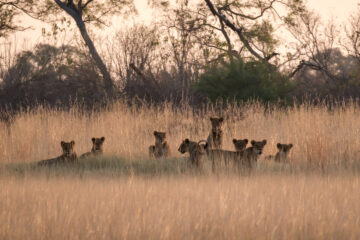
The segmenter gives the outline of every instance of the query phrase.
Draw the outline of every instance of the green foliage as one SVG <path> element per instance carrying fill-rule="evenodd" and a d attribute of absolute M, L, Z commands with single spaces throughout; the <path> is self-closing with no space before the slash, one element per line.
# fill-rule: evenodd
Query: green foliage
<path fill-rule="evenodd" d="M 269 64 L 256 61 L 245 62 L 240 59 L 229 63 L 225 63 L 215 67 L 209 68 L 205 73 L 201 75 L 199 81 L 194 87 L 215 102 L 217 99 L 232 100 L 242 100 L 246 101 L 252 99 L 258 99 L 264 102 L 281 100 L 286 101 L 288 97 L 288 93 L 292 90 L 293 84 L 273 66 Z"/>

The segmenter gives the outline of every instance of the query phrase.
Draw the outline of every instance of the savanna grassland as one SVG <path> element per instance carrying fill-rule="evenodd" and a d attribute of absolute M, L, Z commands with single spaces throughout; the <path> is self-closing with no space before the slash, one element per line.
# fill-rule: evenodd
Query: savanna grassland
<path fill-rule="evenodd" d="M 304 104 L 289 108 L 266 107 L 258 103 L 223 108 L 209 107 L 204 110 L 194 110 L 187 106 L 180 108 L 167 104 L 155 107 L 129 107 L 121 102 L 99 112 L 84 113 L 75 106 L 70 111 L 50 110 L 44 108 L 20 113 L 8 124 L 2 123 L 0 149 L 0 239 L 360 239 L 360 120 L 360 109 L 356 103 L 342 104 L 330 108 L 323 104 L 314 105 Z M 187 137 L 194 140 L 206 139 L 210 129 L 209 116 L 224 115 L 224 149 L 233 150 L 232 138 L 245 138 L 257 140 L 267 139 L 263 155 L 276 154 L 276 143 L 294 143 L 289 164 L 266 162 L 261 156 L 257 167 L 250 173 L 240 174 L 230 169 L 224 169 L 215 174 L 211 173 L 208 161 L 201 172 L 188 168 L 186 157 L 176 151 L 182 140 Z M 75 149 L 78 155 L 91 149 L 91 137 L 105 136 L 105 156 L 98 158 L 80 160 L 77 165 L 53 167 L 35 167 L 36 161 L 61 155 L 60 141 L 76 141 Z M 148 146 L 154 142 L 153 130 L 166 131 L 171 150 L 171 159 L 148 160 Z"/>

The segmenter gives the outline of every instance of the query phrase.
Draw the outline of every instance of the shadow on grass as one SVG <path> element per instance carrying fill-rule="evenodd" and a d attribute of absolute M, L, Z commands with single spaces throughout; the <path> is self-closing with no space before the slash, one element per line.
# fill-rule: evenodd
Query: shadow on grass
<path fill-rule="evenodd" d="M 92 175 L 107 176 L 124 176 L 135 175 L 154 176 L 171 175 L 190 174 L 199 172 L 189 167 L 186 158 L 147 159 L 142 159 L 130 160 L 116 156 L 103 156 L 101 157 L 90 157 L 86 159 L 79 159 L 78 163 L 68 164 L 62 164 L 46 166 L 38 166 L 37 163 L 13 163 L 5 165 L 0 168 L 0 175 L 16 175 L 20 176 L 31 175 L 60 176 L 65 176 L 69 175 L 80 176 L 80 177 Z"/>
<path fill-rule="evenodd" d="M 212 174 L 211 169 L 211 163 L 207 160 L 201 170 L 190 167 L 186 158 L 174 158 L 150 159 L 142 158 L 130 160 L 117 156 L 102 156 L 100 157 L 90 157 L 86 159 L 80 159 L 77 163 L 64 165 L 38 166 L 37 163 L 13 163 L 0 166 L 0 175 L 5 176 L 35 176 L 39 175 L 49 177 L 75 176 L 77 177 L 98 176 L 115 177 L 136 175 L 143 176 L 167 176 L 190 175 L 205 175 Z M 231 174 L 244 175 L 258 175 L 269 174 L 273 175 L 282 174 L 288 175 L 295 174 L 316 174 L 321 175 L 344 174 L 351 174 L 360 175 L 360 161 L 355 161 L 348 163 L 329 164 L 325 166 L 302 164 L 288 164 L 260 161 L 254 169 L 249 172 L 240 172 L 231 168 L 226 169 L 222 168 L 218 169 L 215 175 L 227 175 Z"/>

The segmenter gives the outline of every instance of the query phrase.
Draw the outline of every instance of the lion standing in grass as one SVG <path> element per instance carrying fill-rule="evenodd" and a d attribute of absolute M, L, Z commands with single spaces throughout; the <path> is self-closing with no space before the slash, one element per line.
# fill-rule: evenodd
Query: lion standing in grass
<path fill-rule="evenodd" d="M 233 139 L 233 142 L 235 146 L 236 150 L 236 151 L 223 150 L 219 149 L 211 149 L 207 141 L 204 147 L 205 148 L 208 159 L 211 160 L 212 164 L 212 170 L 215 171 L 216 167 L 224 161 L 225 167 L 228 167 L 230 162 L 236 165 L 238 165 L 243 161 L 242 159 L 243 153 L 245 149 L 248 142 L 248 139 L 241 140 Z M 248 164 L 245 164 L 247 166 L 248 168 Z"/>
<path fill-rule="evenodd" d="M 81 159 L 84 158 L 95 156 L 101 155 L 103 152 L 103 144 L 105 140 L 105 137 L 98 138 L 94 138 L 94 136 L 91 140 L 93 145 L 91 151 L 83 154 L 80 157 Z"/>
<path fill-rule="evenodd" d="M 51 159 L 43 160 L 38 162 L 38 165 L 42 166 L 47 165 L 65 164 L 69 163 L 73 163 L 77 162 L 77 156 L 74 150 L 75 142 L 76 141 L 67 142 L 61 141 L 61 145 L 63 153 L 61 156 Z"/>
<path fill-rule="evenodd" d="M 187 152 L 188 152 L 190 156 L 189 159 L 192 166 L 199 167 L 202 165 L 203 161 L 203 157 L 205 154 L 204 146 L 202 144 L 201 146 L 199 142 L 190 141 L 187 137 L 187 139 L 183 140 L 181 144 L 178 149 L 179 152 L 183 154 Z"/>
<path fill-rule="evenodd" d="M 166 134 L 167 133 L 163 132 L 154 131 L 155 141 L 155 145 L 151 145 L 149 148 L 149 154 L 150 158 L 157 158 L 164 157 L 168 157 L 170 153 L 170 149 L 168 144 L 166 141 Z"/>
<path fill-rule="evenodd" d="M 222 148 L 223 136 L 222 125 L 223 127 L 223 117 L 210 117 L 210 119 L 212 127 L 211 132 L 207 139 L 209 149 L 220 149 Z"/>

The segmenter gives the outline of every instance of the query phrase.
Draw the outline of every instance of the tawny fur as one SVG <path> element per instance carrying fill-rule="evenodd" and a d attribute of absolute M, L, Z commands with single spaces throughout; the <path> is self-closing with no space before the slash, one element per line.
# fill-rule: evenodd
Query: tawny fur
<path fill-rule="evenodd" d="M 190 162 L 192 166 L 199 167 L 202 165 L 203 161 L 203 156 L 205 155 L 205 151 L 202 145 L 199 144 L 199 142 L 190 141 L 189 139 L 184 139 L 178 149 L 179 152 L 183 154 L 187 152 L 189 153 L 189 162 Z"/>
<path fill-rule="evenodd" d="M 247 148 L 246 149 L 242 151 L 242 160 L 243 158 L 245 162 L 249 162 L 249 163 L 251 167 L 257 163 L 258 157 L 262 154 L 264 146 L 265 146 L 267 142 L 266 140 L 260 141 L 256 141 L 252 140 L 251 143 L 252 146 Z"/>
<path fill-rule="evenodd" d="M 210 149 L 220 149 L 222 148 L 223 136 L 222 126 L 223 124 L 223 117 L 210 117 L 210 119 L 212 127 L 211 131 L 207 139 Z"/>
<path fill-rule="evenodd" d="M 236 151 L 240 152 L 245 150 L 248 143 L 248 139 L 235 139 L 234 137 L 233 142 L 234 146 Z"/>
<path fill-rule="evenodd" d="M 103 152 L 103 144 L 105 140 L 105 137 L 98 138 L 94 138 L 94 136 L 91 140 L 93 145 L 91 151 L 83 154 L 80 157 L 81 159 L 91 157 L 97 156 L 102 154 Z"/>
<path fill-rule="evenodd" d="M 211 149 L 207 146 L 205 146 L 205 149 L 207 157 L 212 163 L 212 170 L 215 171 L 218 166 L 224 161 L 225 167 L 228 167 L 230 162 L 234 164 L 236 164 L 241 161 L 241 153 L 239 152 L 225 150 L 217 149 Z"/>
<path fill-rule="evenodd" d="M 278 151 L 275 156 L 271 155 L 265 157 L 266 160 L 274 160 L 276 162 L 282 162 L 284 163 L 288 161 L 288 156 L 292 147 L 293 147 L 293 144 L 284 144 L 278 143 L 277 145 Z"/>
<path fill-rule="evenodd" d="M 226 167 L 228 166 L 230 162 L 239 167 L 244 167 L 249 168 L 250 166 L 248 159 L 243 159 L 244 151 L 248 142 L 248 139 L 239 140 L 235 139 L 233 139 L 233 143 L 235 147 L 236 151 L 232 151 L 216 149 L 212 149 L 210 148 L 208 142 L 205 146 L 205 149 L 208 157 L 212 162 L 212 167 L 213 171 L 214 171 L 217 165 L 221 164 L 223 161 Z"/>
<path fill-rule="evenodd" d="M 168 157 L 170 153 L 170 149 L 168 144 L 166 141 L 166 134 L 167 133 L 163 132 L 154 131 L 155 141 L 155 145 L 151 145 L 149 148 L 149 154 L 150 158 L 157 158 L 164 157 Z"/>
<path fill-rule="evenodd" d="M 70 163 L 74 163 L 78 161 L 77 156 L 75 152 L 74 151 L 75 142 L 74 141 L 68 142 L 61 141 L 61 145 L 63 153 L 63 154 L 58 157 L 50 159 L 44 160 L 38 162 L 38 165 L 42 166 L 49 165 L 65 164 Z"/>

